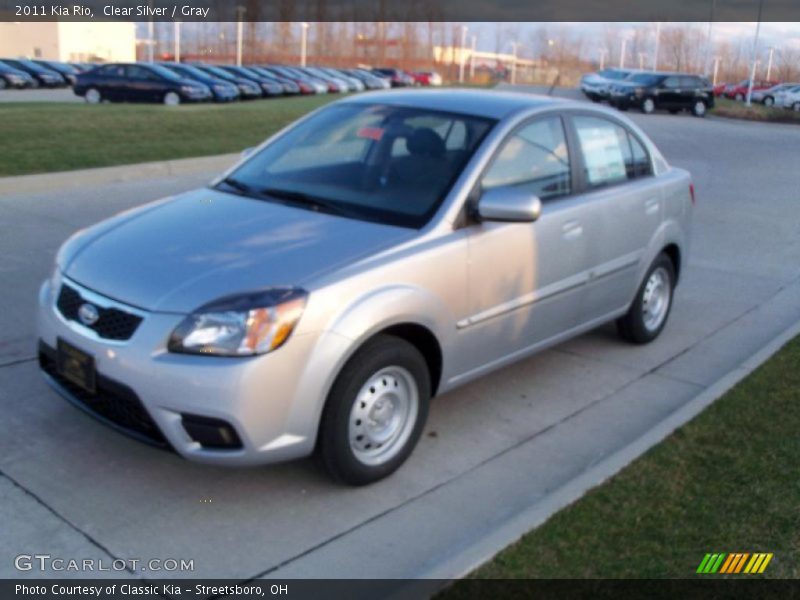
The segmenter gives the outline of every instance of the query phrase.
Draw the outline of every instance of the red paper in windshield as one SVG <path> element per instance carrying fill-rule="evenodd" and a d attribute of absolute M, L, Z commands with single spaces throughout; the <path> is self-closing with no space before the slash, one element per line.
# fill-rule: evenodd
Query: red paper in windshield
<path fill-rule="evenodd" d="M 375 141 L 379 141 L 382 137 L 384 133 L 384 129 L 379 128 L 375 127 L 363 127 L 357 132 L 357 136 L 363 138 L 371 139 Z"/>

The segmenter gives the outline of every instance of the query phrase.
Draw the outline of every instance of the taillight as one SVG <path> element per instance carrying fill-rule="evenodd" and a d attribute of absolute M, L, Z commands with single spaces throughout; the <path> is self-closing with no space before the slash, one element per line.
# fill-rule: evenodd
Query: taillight
<path fill-rule="evenodd" d="M 696 205 L 695 191 L 694 184 L 690 182 L 689 186 L 689 190 L 690 194 L 691 202 L 693 206 Z"/>

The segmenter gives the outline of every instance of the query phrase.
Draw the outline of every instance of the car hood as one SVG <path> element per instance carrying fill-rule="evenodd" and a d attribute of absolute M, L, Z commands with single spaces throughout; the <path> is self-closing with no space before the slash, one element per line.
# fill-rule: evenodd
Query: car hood
<path fill-rule="evenodd" d="M 308 286 L 314 278 L 413 237 L 415 230 L 350 219 L 207 189 L 202 189 L 146 205 L 119 215 L 86 230 L 67 243 L 60 253 L 59 266 L 64 274 L 85 287 L 122 302 L 153 311 L 187 313 L 223 296 L 275 286 Z"/>

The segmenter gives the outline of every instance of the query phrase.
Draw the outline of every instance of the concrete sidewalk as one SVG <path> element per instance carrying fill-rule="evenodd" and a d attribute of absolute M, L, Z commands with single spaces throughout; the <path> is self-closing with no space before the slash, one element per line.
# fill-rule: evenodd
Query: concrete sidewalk
<path fill-rule="evenodd" d="M 231 470 L 193 464 L 123 438 L 68 406 L 42 382 L 34 361 L 34 300 L 39 282 L 50 274 L 54 250 L 72 231 L 123 209 L 202 184 L 215 174 L 207 170 L 99 184 L 76 178 L 76 187 L 13 193 L 0 198 L 0 220 L 5 226 L 0 241 L 0 283 L 4 290 L 0 315 L 0 400 L 5 428 L 0 444 L 0 517 L 0 577 L 33 575 L 15 572 L 12 558 L 19 553 L 47 552 L 71 557 L 180 558 L 195 560 L 194 577 L 446 577 L 458 575 L 619 466 L 621 457 L 657 427 L 665 431 L 702 398 L 715 395 L 717 381 L 741 370 L 751 357 L 800 320 L 800 250 L 796 198 L 800 175 L 784 167 L 800 154 L 800 133 L 791 128 L 668 115 L 634 116 L 672 163 L 692 170 L 698 196 L 692 257 L 677 292 L 675 308 L 663 336 L 650 346 L 636 347 L 618 341 L 612 327 L 604 327 L 436 399 L 422 442 L 406 466 L 388 480 L 360 490 L 335 486 L 308 461 L 257 469 Z M 24 524 L 15 523 L 21 514 L 30 516 Z"/>

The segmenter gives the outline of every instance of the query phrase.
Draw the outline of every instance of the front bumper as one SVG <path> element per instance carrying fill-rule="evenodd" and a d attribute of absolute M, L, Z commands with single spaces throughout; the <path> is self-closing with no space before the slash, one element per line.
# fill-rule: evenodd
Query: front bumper
<path fill-rule="evenodd" d="M 187 459 L 206 463 L 243 466 L 276 462 L 305 456 L 313 452 L 318 422 L 329 381 L 318 375 L 320 366 L 314 363 L 314 352 L 318 337 L 308 334 L 295 336 L 277 351 L 256 357 L 236 358 L 176 354 L 166 351 L 167 338 L 184 316 L 171 313 L 147 313 L 131 338 L 125 341 L 104 340 L 80 324 L 65 319 L 55 306 L 55 290 L 59 289 L 62 280 L 57 277 L 44 283 L 39 292 L 38 328 L 40 343 L 40 361 L 49 383 L 76 405 L 118 429 L 140 440 L 171 448 Z M 54 374 L 53 354 L 59 338 L 94 357 L 97 376 L 97 397 L 80 397 L 88 394 Z M 187 431 L 187 418 L 193 417 L 227 423 L 240 441 L 238 448 L 217 448 L 202 444 Z M 91 292 L 66 279 L 85 296 Z M 344 339 L 333 336 L 334 342 L 344 345 L 338 351 L 345 352 Z M 113 401 L 114 408 L 97 408 Z M 103 298 L 96 295 L 89 299 L 94 303 Z"/>

